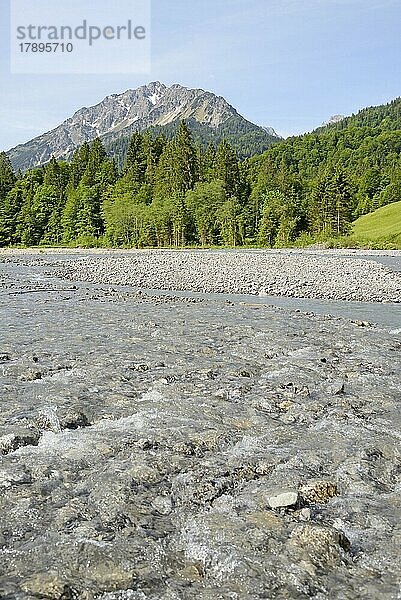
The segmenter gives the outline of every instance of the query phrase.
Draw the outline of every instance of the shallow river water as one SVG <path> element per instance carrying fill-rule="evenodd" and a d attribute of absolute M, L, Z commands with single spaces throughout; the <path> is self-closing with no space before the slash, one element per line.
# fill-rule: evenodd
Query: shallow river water
<path fill-rule="evenodd" d="M 172 292 L 145 291 L 58 279 L 56 270 L 33 258 L 17 257 L 0 263 L 0 597 L 6 599 L 210 600 L 297 599 L 395 600 L 400 597 L 401 557 L 401 475 L 400 356 L 399 313 L 396 305 L 344 303 L 279 299 L 280 306 L 268 306 L 272 298 L 207 296 Z"/>

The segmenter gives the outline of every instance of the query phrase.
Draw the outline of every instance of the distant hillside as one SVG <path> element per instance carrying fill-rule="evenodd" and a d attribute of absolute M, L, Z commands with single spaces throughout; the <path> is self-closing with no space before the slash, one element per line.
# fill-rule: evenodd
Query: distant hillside
<path fill-rule="evenodd" d="M 379 128 L 384 131 L 401 129 L 401 96 L 386 104 L 369 107 L 362 109 L 356 114 L 346 117 L 340 117 L 329 122 L 315 131 L 319 132 L 323 132 L 329 128 L 337 130 L 342 130 L 351 127 L 370 127 Z"/>
<path fill-rule="evenodd" d="M 253 184 L 259 180 L 260 185 L 269 180 L 274 180 L 279 173 L 282 180 L 296 182 L 297 188 L 302 188 L 303 195 L 307 201 L 316 183 L 328 172 L 333 172 L 340 169 L 345 172 L 352 188 L 351 208 L 355 217 L 361 216 L 389 203 L 401 200 L 401 97 L 388 104 L 364 109 L 357 114 L 319 128 L 313 132 L 300 136 L 289 138 L 269 149 L 260 157 L 256 157 L 249 162 Z"/>
<path fill-rule="evenodd" d="M 372 213 L 362 216 L 354 222 L 352 232 L 357 239 L 372 241 L 377 241 L 384 240 L 401 246 L 401 201 L 400 201 L 378 209 Z"/>

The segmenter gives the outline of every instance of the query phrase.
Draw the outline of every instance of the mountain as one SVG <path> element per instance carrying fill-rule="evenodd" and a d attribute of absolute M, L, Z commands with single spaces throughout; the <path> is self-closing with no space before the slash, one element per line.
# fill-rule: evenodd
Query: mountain
<path fill-rule="evenodd" d="M 265 150 L 271 145 L 281 139 L 272 129 L 266 130 L 246 120 L 222 97 L 201 89 L 189 89 L 176 83 L 169 87 L 159 82 L 155 82 L 120 94 L 109 95 L 96 106 L 82 108 L 56 128 L 10 150 L 8 155 L 15 169 L 25 171 L 30 168 L 44 164 L 53 156 L 58 159 L 70 157 L 74 150 L 85 142 L 100 137 L 107 147 L 121 159 L 121 154 L 127 146 L 129 138 L 134 131 L 142 131 L 152 128 L 159 130 L 166 128 L 167 135 L 174 131 L 180 120 L 186 120 L 194 133 L 196 140 L 205 143 L 212 141 L 219 142 L 222 137 L 228 137 L 242 158 Z"/>
<path fill-rule="evenodd" d="M 261 128 L 266 132 L 275 137 L 277 137 L 277 134 L 273 128 L 269 126 L 262 126 Z"/>
<path fill-rule="evenodd" d="M 332 115 L 326 122 L 322 123 L 321 127 L 325 127 L 329 125 L 335 124 L 340 122 L 347 117 L 344 116 L 346 115 Z"/>

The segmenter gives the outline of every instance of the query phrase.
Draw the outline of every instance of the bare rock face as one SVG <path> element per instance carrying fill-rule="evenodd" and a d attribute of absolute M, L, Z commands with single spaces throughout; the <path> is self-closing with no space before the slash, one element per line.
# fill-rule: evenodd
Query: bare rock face
<path fill-rule="evenodd" d="M 279 137 L 271 128 L 267 131 L 248 122 L 222 97 L 201 89 L 189 89 L 176 83 L 169 87 L 159 82 L 153 82 L 136 89 L 108 96 L 95 106 L 82 108 L 56 128 L 10 150 L 8 154 L 15 168 L 23 170 L 46 163 L 53 156 L 57 159 L 69 157 L 76 148 L 98 137 L 102 138 L 107 145 L 120 137 L 128 137 L 135 131 L 143 131 L 154 126 L 164 126 L 180 120 L 193 120 L 210 128 L 216 129 L 233 117 L 236 122 L 241 121 L 265 135 L 267 140 L 273 140 Z"/>
<path fill-rule="evenodd" d="M 322 128 L 323 127 L 338 123 L 342 121 L 346 118 L 344 115 L 333 115 L 327 121 L 322 124 Z"/>

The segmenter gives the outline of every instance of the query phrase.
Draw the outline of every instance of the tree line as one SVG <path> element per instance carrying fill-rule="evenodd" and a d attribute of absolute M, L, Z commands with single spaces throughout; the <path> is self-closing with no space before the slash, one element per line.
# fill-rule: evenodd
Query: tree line
<path fill-rule="evenodd" d="M 119 169 L 98 138 L 75 151 L 70 163 L 53 159 L 47 165 L 16 175 L 6 155 L 0 153 L 0 245 L 104 245 L 133 247 L 202 245 L 233 246 L 248 244 L 270 247 L 291 245 L 306 236 L 317 239 L 346 234 L 356 216 L 383 204 L 401 199 L 401 131 L 388 131 L 366 124 L 360 127 L 351 122 L 347 128 L 332 128 L 285 141 L 250 159 L 239 161 L 230 143 L 224 138 L 216 147 L 212 142 L 206 147 L 196 144 L 186 123 L 182 122 L 172 139 L 168 140 L 162 132 L 133 133 L 123 167 Z"/>

